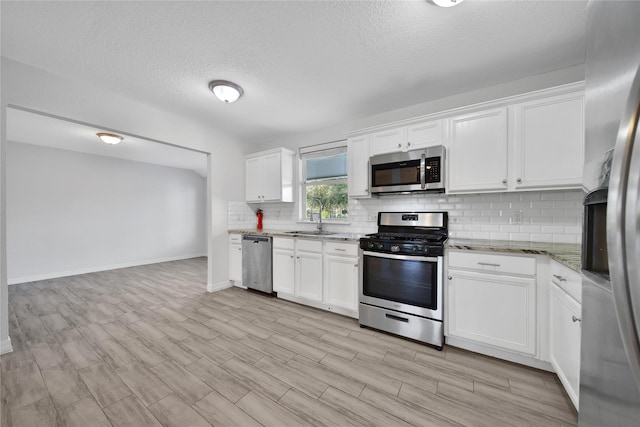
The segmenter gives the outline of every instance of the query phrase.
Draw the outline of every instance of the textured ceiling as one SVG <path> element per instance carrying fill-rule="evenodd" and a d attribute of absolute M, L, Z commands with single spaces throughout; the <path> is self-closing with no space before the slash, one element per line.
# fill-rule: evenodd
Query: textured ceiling
<path fill-rule="evenodd" d="M 95 134 L 106 130 L 91 126 L 8 107 L 7 112 L 7 140 L 91 154 L 184 169 L 192 170 L 203 177 L 207 177 L 207 155 L 203 153 L 141 138 L 125 135 L 124 141 L 117 145 L 109 145 L 99 141 Z"/>
<path fill-rule="evenodd" d="M 453 8 L 442 9 L 426 1 L 232 1 L 198 2 L 166 1 L 117 2 L 1 1 L 1 55 L 62 76 L 90 82 L 131 98 L 211 124 L 222 131 L 250 142 L 260 143 L 463 92 L 584 63 L 585 50 L 586 1 L 491 1 L 469 0 Z M 211 95 L 206 84 L 213 79 L 229 79 L 243 86 L 246 95 L 237 102 L 226 106 Z"/>

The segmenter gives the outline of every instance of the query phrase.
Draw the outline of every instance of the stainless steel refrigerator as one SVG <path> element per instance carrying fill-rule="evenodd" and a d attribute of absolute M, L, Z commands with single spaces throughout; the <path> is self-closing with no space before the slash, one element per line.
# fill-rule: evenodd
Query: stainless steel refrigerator
<path fill-rule="evenodd" d="M 585 205 L 583 251 L 582 339 L 579 405 L 579 427 L 640 426 L 640 133 L 636 135 L 640 105 L 640 1 L 592 1 L 588 3 L 586 59 L 586 138 L 584 184 L 589 193 Z"/>

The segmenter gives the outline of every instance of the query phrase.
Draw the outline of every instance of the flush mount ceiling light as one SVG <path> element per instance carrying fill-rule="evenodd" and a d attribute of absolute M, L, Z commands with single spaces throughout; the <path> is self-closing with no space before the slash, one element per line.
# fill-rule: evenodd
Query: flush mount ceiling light
<path fill-rule="evenodd" d="M 209 89 L 214 93 L 217 98 L 226 103 L 233 103 L 242 96 L 244 92 L 242 88 L 238 85 L 232 82 L 224 80 L 214 80 L 209 83 Z"/>
<path fill-rule="evenodd" d="M 465 0 L 430 0 L 436 5 L 442 7 L 451 7 L 459 4 L 463 2 Z"/>
<path fill-rule="evenodd" d="M 108 144 L 113 145 L 118 144 L 123 141 L 124 138 L 116 134 L 100 132 L 96 134 L 101 141 Z"/>

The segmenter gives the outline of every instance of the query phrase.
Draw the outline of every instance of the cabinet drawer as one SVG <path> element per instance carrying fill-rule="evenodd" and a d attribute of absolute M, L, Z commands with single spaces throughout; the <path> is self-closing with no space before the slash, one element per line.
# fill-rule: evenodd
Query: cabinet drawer
<path fill-rule="evenodd" d="M 358 256 L 358 244 L 347 243 L 333 242 L 327 241 L 325 244 L 325 253 L 330 254 L 350 256 Z"/>
<path fill-rule="evenodd" d="M 292 238 L 284 238 L 274 237 L 273 240 L 273 248 L 291 249 L 292 251 L 294 248 L 294 239 Z"/>
<path fill-rule="evenodd" d="M 460 268 L 481 271 L 531 276 L 536 276 L 536 262 L 535 258 L 524 257 L 496 254 L 473 252 L 449 252 L 448 257 L 449 268 Z"/>
<path fill-rule="evenodd" d="M 581 303 L 582 278 L 580 274 L 572 270 L 553 260 L 550 262 L 551 281 L 563 290 L 578 302 Z"/>
<path fill-rule="evenodd" d="M 311 240 L 300 239 L 296 239 L 296 250 L 301 251 L 315 252 L 322 253 L 322 241 L 317 239 Z"/>
<path fill-rule="evenodd" d="M 241 244 L 242 240 L 242 235 L 240 234 L 231 234 L 230 233 L 229 238 L 230 243 L 235 244 Z"/>

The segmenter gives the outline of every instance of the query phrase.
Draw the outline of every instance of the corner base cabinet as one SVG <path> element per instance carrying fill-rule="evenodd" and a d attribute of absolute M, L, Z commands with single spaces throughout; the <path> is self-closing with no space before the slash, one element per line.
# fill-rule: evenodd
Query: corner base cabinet
<path fill-rule="evenodd" d="M 230 234 L 229 237 L 229 280 L 235 285 L 239 285 L 242 281 L 242 235 L 238 234 Z"/>

